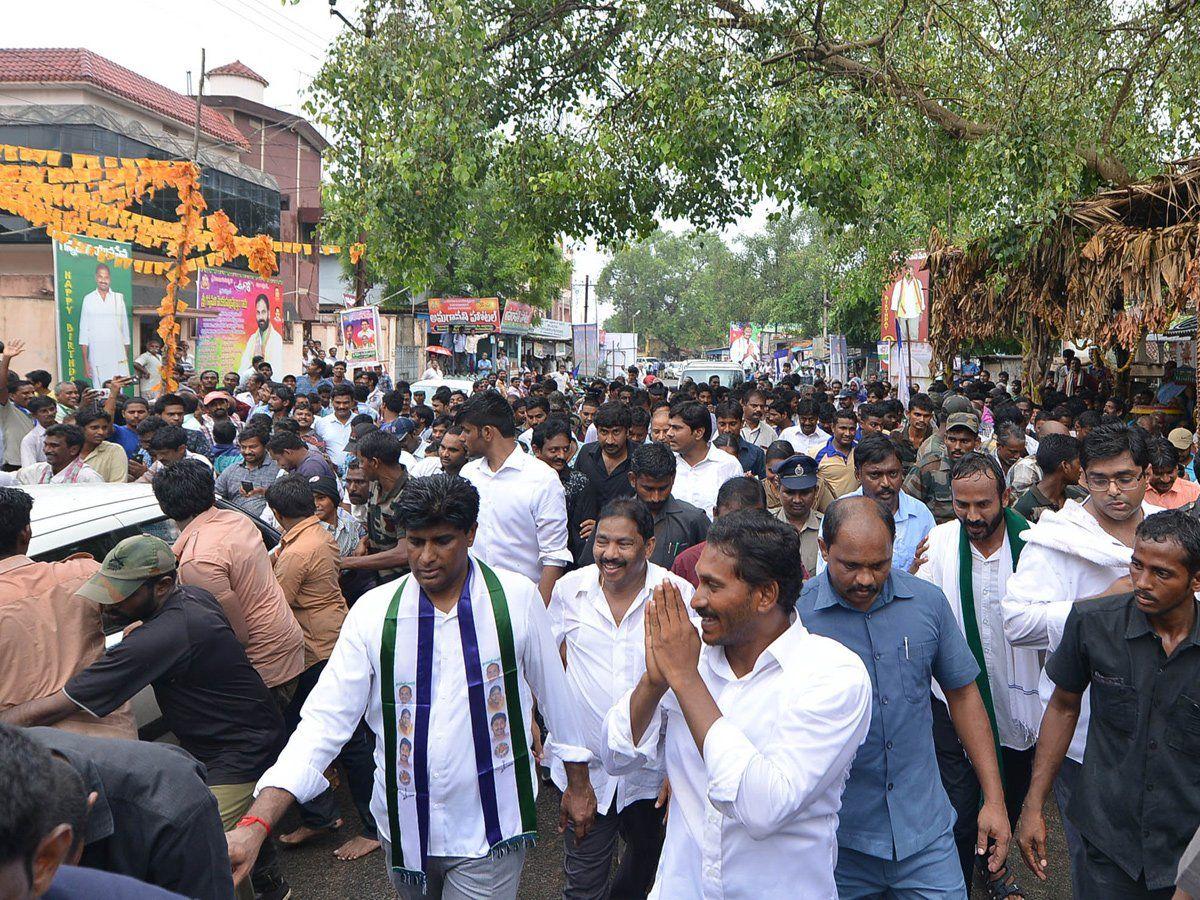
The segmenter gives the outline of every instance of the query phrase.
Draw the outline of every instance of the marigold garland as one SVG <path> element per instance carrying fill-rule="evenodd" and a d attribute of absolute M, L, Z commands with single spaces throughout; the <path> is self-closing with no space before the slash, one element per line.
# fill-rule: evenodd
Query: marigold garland
<path fill-rule="evenodd" d="M 204 216 L 207 205 L 200 188 L 200 168 L 193 162 L 93 156 L 0 144 L 0 209 L 27 219 L 33 227 L 44 228 L 51 240 L 62 240 L 73 234 L 130 243 L 168 255 L 170 262 L 114 258 L 114 263 L 143 274 L 166 275 L 167 287 L 157 312 L 161 320 L 157 331 L 164 341 L 164 381 L 168 391 L 177 387 L 173 377 L 179 325 L 175 315 L 188 306 L 177 298 L 177 292 L 191 283 L 190 273 L 202 267 L 215 267 L 244 256 L 250 269 L 264 279 L 278 272 L 277 253 L 340 255 L 340 246 L 274 241 L 269 235 L 241 236 L 222 209 Z M 165 221 L 130 211 L 127 207 L 153 198 L 157 190 L 172 188 L 178 193 L 177 222 Z M 352 263 L 357 264 L 366 247 L 357 242 L 348 248 Z"/>

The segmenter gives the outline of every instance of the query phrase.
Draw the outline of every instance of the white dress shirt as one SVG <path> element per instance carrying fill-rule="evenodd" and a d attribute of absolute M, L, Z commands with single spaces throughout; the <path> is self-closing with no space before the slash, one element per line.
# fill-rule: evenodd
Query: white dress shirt
<path fill-rule="evenodd" d="M 762 418 L 757 427 L 742 426 L 741 437 L 748 442 L 766 450 L 779 436 L 775 429 Z"/>
<path fill-rule="evenodd" d="M 718 490 L 730 478 L 743 476 L 743 470 L 737 458 L 709 443 L 706 456 L 694 466 L 689 465 L 683 457 L 676 453 L 677 466 L 672 495 L 678 499 L 703 509 L 712 519 Z"/>
<path fill-rule="evenodd" d="M 24 467 L 39 462 L 46 462 L 43 447 L 45 433 L 46 429 L 39 423 L 35 422 L 33 429 L 22 438 L 20 446 L 20 465 Z"/>
<path fill-rule="evenodd" d="M 441 474 L 443 470 L 439 457 L 435 455 L 422 457 L 408 470 L 410 477 L 423 477 Z"/>
<path fill-rule="evenodd" d="M 389 836 L 379 661 L 384 620 L 398 583 L 392 582 L 366 592 L 350 610 L 324 672 L 303 706 L 300 723 L 276 762 L 259 780 L 255 794 L 267 787 L 283 788 L 304 803 L 328 787 L 324 774 L 363 716 L 376 737 L 374 783 L 370 806 L 381 836 Z M 457 607 L 448 613 L 435 612 L 429 741 L 429 810 L 428 855 L 480 858 L 489 851 L 480 799 Z M 498 569 L 510 612 L 523 711 L 532 709 L 534 695 L 550 729 L 547 750 L 570 762 L 587 762 L 591 755 L 582 748 L 571 699 L 567 695 L 561 662 L 542 599 L 529 579 Z M 486 584 L 475 562 L 470 594 L 473 604 L 489 603 Z M 419 591 L 415 578 L 410 578 L 405 591 Z M 531 747 L 531 715 L 524 723 Z"/>
<path fill-rule="evenodd" d="M 335 415 L 330 415 L 316 418 L 313 427 L 319 437 L 324 441 L 331 460 L 336 466 L 340 466 L 344 459 L 345 449 L 351 438 L 353 414 L 343 423 L 339 421 Z"/>
<path fill-rule="evenodd" d="M 654 713 L 640 743 L 632 740 L 629 691 L 611 710 L 605 722 L 604 766 L 613 774 L 663 758 L 672 790 L 664 845 L 651 898 L 722 900 L 824 900 L 838 897 L 833 875 L 837 854 L 838 811 L 851 763 L 868 730 L 872 699 L 871 681 L 859 657 L 836 642 L 807 632 L 799 619 L 761 654 L 751 672 L 740 678 L 733 673 L 720 646 L 703 646 L 698 671 L 723 715 L 708 730 L 701 756 L 673 693 L 668 691 Z"/>
<path fill-rule="evenodd" d="M 549 610 L 555 644 L 566 644 L 566 681 L 587 749 L 596 757 L 588 770 L 600 814 L 609 814 L 615 797 L 618 812 L 634 801 L 656 798 L 664 778 L 660 762 L 634 768 L 619 777 L 609 776 L 601 766 L 604 718 L 621 696 L 634 688 L 645 671 L 645 609 L 654 589 L 665 580 L 677 586 L 685 603 L 689 603 L 695 590 L 690 583 L 649 562 L 644 585 L 618 625 L 600 584 L 598 566 L 592 565 L 568 573 L 554 585 Z M 566 787 L 566 771 L 560 760 L 551 760 L 551 776 L 561 791 Z"/>
<path fill-rule="evenodd" d="M 816 454 L 829 442 L 830 435 L 822 430 L 818 425 L 811 436 L 804 434 L 800 426 L 796 425 L 785 429 L 780 434 L 780 439 L 788 442 L 792 445 L 795 452 L 815 458 Z"/>
<path fill-rule="evenodd" d="M 538 583 L 544 566 L 569 566 L 574 560 L 568 548 L 566 503 L 564 489 L 557 473 L 545 463 L 517 447 L 501 465 L 498 471 L 493 472 L 484 457 L 468 462 L 459 475 L 471 482 L 479 492 L 481 500 L 477 533 L 473 547 L 475 555 L 492 566 L 517 572 Z"/>

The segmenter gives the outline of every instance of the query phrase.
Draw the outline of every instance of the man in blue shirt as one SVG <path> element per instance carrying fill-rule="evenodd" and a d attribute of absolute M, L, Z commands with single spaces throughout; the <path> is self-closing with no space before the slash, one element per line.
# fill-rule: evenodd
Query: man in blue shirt
<path fill-rule="evenodd" d="M 826 510 L 820 549 L 828 568 L 804 587 L 796 609 L 808 631 L 837 640 L 860 656 L 870 675 L 874 692 L 870 730 L 854 761 L 843 796 L 838 835 L 839 852 L 835 874 L 839 896 L 845 900 L 882 895 L 897 898 L 966 898 L 966 889 L 952 833 L 954 813 L 940 779 L 932 733 L 931 679 L 936 679 L 944 693 L 957 734 L 977 772 L 985 799 L 979 814 L 976 850 L 982 856 L 994 840 L 987 867 L 998 872 L 1007 856 L 1010 829 L 989 721 L 975 681 L 979 669 L 944 594 L 937 587 L 891 567 L 896 522 L 883 505 L 867 497 L 844 497 Z"/>
<path fill-rule="evenodd" d="M 911 573 L 919 567 L 918 550 L 936 523 L 927 506 L 901 490 L 904 468 L 897 449 L 893 442 L 883 434 L 870 434 L 856 446 L 853 459 L 855 474 L 861 486 L 846 496 L 865 496 L 880 502 L 891 512 L 895 525 L 892 565 L 895 569 Z M 819 560 L 816 571 L 819 575 L 825 570 L 824 560 Z"/>

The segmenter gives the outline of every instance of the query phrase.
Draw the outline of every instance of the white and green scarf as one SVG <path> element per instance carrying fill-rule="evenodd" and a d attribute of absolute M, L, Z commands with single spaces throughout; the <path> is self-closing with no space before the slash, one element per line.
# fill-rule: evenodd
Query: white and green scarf
<path fill-rule="evenodd" d="M 532 759 L 528 748 L 511 620 L 505 594 L 496 573 L 480 560 L 468 572 L 457 607 L 481 809 L 492 856 L 535 842 L 537 828 Z M 422 588 L 407 602 L 403 597 L 410 578 L 405 576 L 391 600 L 384 623 L 380 657 L 387 802 L 393 873 L 405 883 L 425 889 L 429 826 L 429 726 L 432 697 L 435 608 Z M 471 603 L 471 583 L 482 576 L 491 602 L 477 605 Z M 461 748 L 439 748 L 440 752 L 457 753 Z"/>

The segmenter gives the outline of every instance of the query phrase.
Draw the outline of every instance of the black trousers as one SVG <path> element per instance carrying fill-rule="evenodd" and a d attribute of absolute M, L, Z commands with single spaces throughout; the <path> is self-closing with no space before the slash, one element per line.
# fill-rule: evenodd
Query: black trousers
<path fill-rule="evenodd" d="M 960 742 L 945 704 L 931 694 L 934 740 L 941 780 L 957 817 L 953 832 L 968 892 L 973 882 L 976 859 L 977 819 L 982 797 L 980 785 L 973 768 Z M 1005 783 L 1005 801 L 1011 828 L 1015 828 L 1030 781 L 1035 749 L 1020 751 L 1000 747 Z"/>
<path fill-rule="evenodd" d="M 654 880 L 664 837 L 663 810 L 655 808 L 655 801 L 651 799 L 635 801 L 617 813 L 615 800 L 605 815 L 598 813 L 592 828 L 582 841 L 577 841 L 571 828 L 564 833 L 564 900 L 631 900 L 645 898 Z M 624 844 L 615 873 L 609 885 L 613 853 L 617 852 L 619 842 Z"/>

